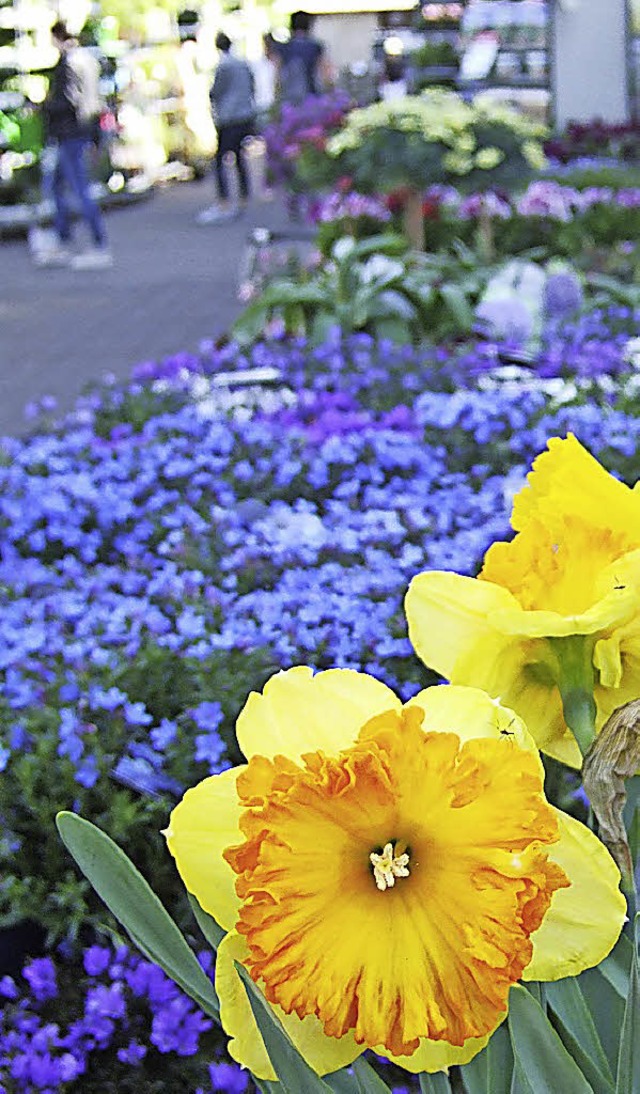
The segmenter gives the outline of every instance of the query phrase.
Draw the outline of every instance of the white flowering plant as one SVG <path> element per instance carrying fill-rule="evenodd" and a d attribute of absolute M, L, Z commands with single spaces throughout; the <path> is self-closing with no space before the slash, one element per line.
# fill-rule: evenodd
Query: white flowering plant
<path fill-rule="evenodd" d="M 342 128 L 328 140 L 322 154 L 302 159 L 299 168 L 309 182 L 326 183 L 345 176 L 351 178 L 353 187 L 363 191 L 388 192 L 403 187 L 423 188 L 430 183 L 452 183 L 464 189 L 510 184 L 542 168 L 545 162 L 542 143 L 547 131 L 544 126 L 511 108 L 481 94 L 470 104 L 455 92 L 433 87 L 421 94 L 353 110 L 345 118 Z"/>

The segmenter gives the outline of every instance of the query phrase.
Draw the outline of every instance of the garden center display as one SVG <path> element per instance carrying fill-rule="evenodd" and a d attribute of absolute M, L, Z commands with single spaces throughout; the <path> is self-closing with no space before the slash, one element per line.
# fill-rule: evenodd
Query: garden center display
<path fill-rule="evenodd" d="M 21 933 L 26 951 L 0 971 L 0 1085 L 11 1094 L 286 1092 L 312 1094 L 634 1094 L 640 1088 L 637 887 L 639 840 L 640 412 L 640 187 L 637 164 L 618 155 L 613 132 L 607 162 L 575 160 L 590 134 L 562 134 L 560 163 L 540 125 L 505 108 L 432 89 L 418 99 L 357 110 L 339 93 L 283 111 L 268 133 L 272 166 L 284 186 L 305 196 L 312 247 L 282 268 L 267 234 L 256 239 L 239 318 L 219 342 L 135 367 L 127 384 L 104 381 L 59 422 L 44 399 L 25 435 L 0 440 L 0 675 L 0 927 Z M 385 175 L 363 154 L 393 139 L 398 152 Z M 406 197 L 411 189 L 420 233 L 407 234 Z"/>

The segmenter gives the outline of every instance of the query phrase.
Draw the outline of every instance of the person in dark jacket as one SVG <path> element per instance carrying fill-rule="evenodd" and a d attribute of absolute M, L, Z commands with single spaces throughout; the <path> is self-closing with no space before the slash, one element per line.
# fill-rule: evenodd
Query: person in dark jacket
<path fill-rule="evenodd" d="M 75 42 L 63 23 L 56 22 L 51 31 L 53 41 L 59 51 L 59 59 L 51 74 L 49 88 L 43 107 L 46 142 L 54 151 L 52 190 L 55 208 L 54 225 L 58 241 L 58 246 L 44 252 L 36 259 L 39 265 L 54 265 L 69 264 L 78 269 L 97 269 L 112 265 L 101 210 L 91 195 L 85 159 L 87 149 L 92 140 L 92 115 L 85 100 L 93 92 L 86 86 L 81 67 L 74 65 L 72 58 Z M 70 248 L 73 230 L 73 223 L 67 197 L 68 188 L 75 194 L 83 217 L 91 234 L 93 247 L 85 252 L 73 256 Z"/>
<path fill-rule="evenodd" d="M 219 200 L 217 204 L 202 211 L 196 220 L 201 224 L 213 224 L 233 218 L 240 211 L 231 207 L 228 181 L 226 177 L 224 159 L 230 152 L 234 156 L 237 169 L 240 206 L 246 205 L 250 190 L 250 182 L 244 142 L 255 131 L 256 113 L 254 76 L 249 64 L 231 52 L 231 41 L 225 33 L 219 32 L 216 38 L 216 44 L 220 57 L 210 94 L 210 98 L 216 126 L 218 143 L 215 159 L 215 168 Z"/>
<path fill-rule="evenodd" d="M 296 11 L 290 17 L 290 39 L 278 48 L 278 73 L 277 86 L 279 99 L 284 102 L 299 103 L 309 96 L 320 95 L 324 85 L 330 83 L 330 74 L 324 46 L 319 40 L 312 36 L 313 16 L 304 11 Z"/>

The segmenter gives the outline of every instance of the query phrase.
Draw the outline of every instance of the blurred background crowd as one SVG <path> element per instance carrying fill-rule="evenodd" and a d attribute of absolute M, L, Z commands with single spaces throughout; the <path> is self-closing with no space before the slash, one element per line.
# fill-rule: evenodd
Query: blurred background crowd
<path fill-rule="evenodd" d="M 59 19 L 99 63 L 101 101 L 98 142 L 92 169 L 96 180 L 110 195 L 138 194 L 159 180 L 205 175 L 217 147 L 209 95 L 220 56 L 215 37 L 220 31 L 229 37 L 235 54 L 246 59 L 253 71 L 259 122 L 266 122 L 278 96 L 274 61 L 290 36 L 293 4 L 282 0 L 207 0 L 188 11 L 180 0 L 99 0 L 0 0 L 0 223 L 23 215 L 14 207 L 41 202 L 41 158 L 44 141 L 41 109 L 58 56 L 49 31 Z M 477 0 L 415 3 L 404 0 L 317 0 L 309 7 L 313 37 L 322 44 L 324 63 L 319 74 L 318 92 L 328 85 L 341 87 L 359 104 L 421 90 L 434 83 L 470 89 L 487 88 L 548 120 L 553 63 L 550 52 L 553 15 L 561 0 Z"/>

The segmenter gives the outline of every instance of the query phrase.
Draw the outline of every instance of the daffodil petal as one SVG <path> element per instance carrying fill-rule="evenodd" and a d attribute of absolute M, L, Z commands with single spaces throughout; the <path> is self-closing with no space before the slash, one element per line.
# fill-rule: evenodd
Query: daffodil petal
<path fill-rule="evenodd" d="M 554 980 L 577 975 L 586 969 L 595 966 L 609 954 L 619 935 L 626 918 L 626 901 L 619 888 L 620 873 L 611 856 L 600 840 L 579 821 L 556 809 L 561 839 L 549 848 L 549 858 L 563 869 L 571 881 L 571 887 L 556 891 L 541 926 L 532 936 L 533 958 L 523 974 L 523 980 Z"/>
<path fill-rule="evenodd" d="M 417 1050 L 409 1056 L 391 1056 L 382 1048 L 376 1050 L 379 1054 L 384 1055 L 395 1064 L 414 1074 L 425 1072 L 432 1073 L 445 1070 L 452 1066 L 466 1064 L 476 1056 L 488 1043 L 489 1035 L 481 1038 L 469 1038 L 460 1048 L 443 1041 L 434 1041 L 422 1039 Z"/>
<path fill-rule="evenodd" d="M 638 697 L 640 674 L 640 613 L 630 623 L 616 630 L 613 634 L 598 641 L 595 646 L 593 661 L 598 673 L 598 681 L 595 688 L 595 697 L 598 710 L 597 725 L 600 729 L 615 710 Z"/>
<path fill-rule="evenodd" d="M 560 697 L 548 660 L 554 656 L 549 645 L 542 640 L 523 638 L 503 633 L 494 626 L 496 618 L 508 612 L 525 617 L 511 593 L 495 584 L 450 573 L 433 571 L 418 575 L 410 584 L 405 603 L 410 639 L 419 657 L 454 684 L 476 686 L 518 713 L 540 749 L 573 767 L 580 767 L 582 760 L 578 745 L 566 726 Z"/>
<path fill-rule="evenodd" d="M 565 438 L 552 437 L 548 442 L 548 450 L 540 454 L 533 462 L 533 468 L 527 477 L 528 484 L 515 496 L 511 523 L 514 530 L 519 531 L 527 527 L 535 518 L 554 519 L 558 513 L 583 519 L 585 512 L 591 512 L 611 526 L 629 529 L 629 533 L 640 539 L 640 508 L 632 490 L 607 472 L 572 433 Z"/>
<path fill-rule="evenodd" d="M 511 608 L 495 613 L 492 620 L 493 625 L 500 633 L 522 639 L 540 639 L 569 637 L 575 635 L 590 635 L 625 622 L 637 608 L 637 598 L 631 593 L 622 595 L 610 593 L 584 612 L 566 615 L 549 610 Z"/>
<path fill-rule="evenodd" d="M 207 778 L 186 792 L 182 800 L 172 811 L 168 828 L 165 833 L 169 850 L 175 859 L 178 871 L 188 891 L 194 895 L 203 909 L 207 912 L 227 931 L 235 925 L 239 902 L 235 889 L 235 875 L 222 856 L 225 849 L 242 841 L 243 837 L 239 826 L 240 810 L 236 788 L 237 777 L 246 767 L 241 766 Z"/>
<path fill-rule="evenodd" d="M 371 718 L 388 710 L 400 710 L 402 704 L 395 694 L 383 683 L 368 675 L 347 669 L 334 669 L 314 674 L 307 666 L 298 666 L 276 674 L 266 683 L 263 693 L 252 692 L 237 720 L 236 731 L 239 745 L 248 760 L 255 754 L 271 758 L 279 754 L 295 759 L 308 752 L 322 750 L 331 756 L 354 744 L 361 727 Z"/>
<path fill-rule="evenodd" d="M 497 612 L 524 614 L 511 593 L 496 584 L 443 571 L 427 571 L 413 578 L 406 593 L 405 606 L 410 640 L 416 652 L 425 664 L 453 682 L 465 683 L 477 650 L 481 651 L 480 664 L 476 666 L 483 679 L 473 681 L 492 694 L 496 694 L 485 682 L 487 677 L 500 678 L 500 660 L 513 644 L 513 637 L 502 634 L 494 626 L 492 621 Z"/>
<path fill-rule="evenodd" d="M 217 951 L 215 985 L 220 1004 L 220 1016 L 223 1027 L 230 1038 L 228 1049 L 232 1058 L 252 1072 L 257 1078 L 272 1081 L 277 1079 L 269 1059 L 256 1023 L 245 988 L 234 966 L 234 961 L 242 962 L 247 954 L 246 941 L 235 930 L 224 938 Z M 296 1014 L 287 1015 L 278 1005 L 272 1005 L 272 1009 L 296 1047 L 310 1066 L 321 1076 L 351 1064 L 363 1051 L 350 1034 L 338 1039 L 327 1037 L 318 1019 L 311 1015 L 301 1020 Z"/>
<path fill-rule="evenodd" d="M 519 712 L 539 749 L 561 762 L 578 769 L 582 766 L 582 757 L 576 739 L 566 726 L 560 693 L 555 685 L 551 685 L 544 676 L 544 665 L 521 666 L 519 671 L 515 665 L 512 672 L 508 673 L 508 661 L 504 661 L 505 675 L 501 697 L 504 704 Z M 542 671 L 540 678 L 538 674 L 539 667 Z"/>
<path fill-rule="evenodd" d="M 422 725 L 424 732 L 455 732 L 463 742 L 478 737 L 499 738 L 538 754 L 538 748 L 521 718 L 513 711 L 478 688 L 451 684 L 431 687 L 421 691 L 408 702 L 407 707 L 419 707 L 424 715 Z"/>

